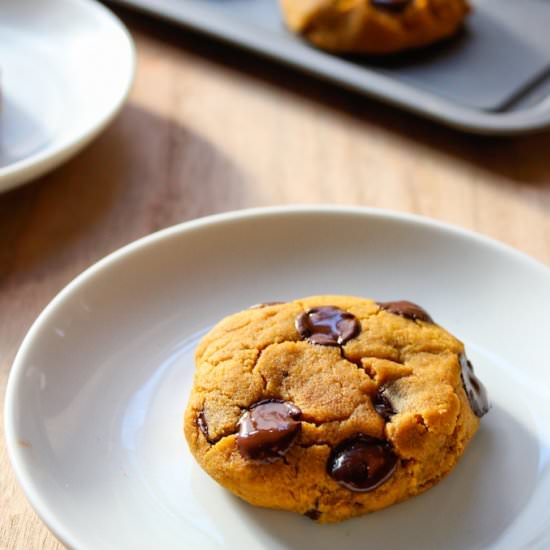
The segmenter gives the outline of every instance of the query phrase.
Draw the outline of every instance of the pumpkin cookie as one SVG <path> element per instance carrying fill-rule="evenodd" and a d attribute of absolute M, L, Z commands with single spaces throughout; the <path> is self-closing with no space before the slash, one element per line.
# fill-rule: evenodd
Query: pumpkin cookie
<path fill-rule="evenodd" d="M 205 336 L 196 349 L 196 373 L 184 420 L 185 435 L 191 451 L 202 468 L 219 483 L 253 505 L 297 512 L 320 522 L 333 522 L 375 511 L 422 492 L 439 481 L 456 464 L 479 425 L 479 418 L 489 410 L 486 394 L 464 352 L 463 344 L 434 322 L 423 309 L 409 302 L 378 303 L 368 299 L 340 296 L 317 296 L 289 302 L 257 306 L 225 318 Z"/>
<path fill-rule="evenodd" d="M 319 48 L 335 52 L 346 53 L 385 54 L 425 46 L 453 35 L 460 27 L 469 9 L 465 0 L 280 0 L 283 17 L 289 29 L 300 35 Z"/>

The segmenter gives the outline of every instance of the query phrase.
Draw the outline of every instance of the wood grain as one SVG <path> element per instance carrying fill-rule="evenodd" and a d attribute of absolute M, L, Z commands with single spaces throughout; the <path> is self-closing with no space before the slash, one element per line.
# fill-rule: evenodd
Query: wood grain
<path fill-rule="evenodd" d="M 8 373 L 17 348 L 34 318 L 59 290 L 76 275 L 109 252 L 148 233 L 185 220 L 217 212 L 254 206 L 307 202 L 365 205 L 421 214 L 478 231 L 516 247 L 550 265 L 550 132 L 514 139 L 491 139 L 462 135 L 270 63 L 242 51 L 174 27 L 120 10 L 136 41 L 139 59 L 137 77 L 129 102 L 111 126 L 81 154 L 41 180 L 0 196 L 0 392 L 4 395 Z M 2 437 L 0 448 L 0 548 L 12 549 L 58 549 L 62 547 L 32 511 L 14 480 Z"/>

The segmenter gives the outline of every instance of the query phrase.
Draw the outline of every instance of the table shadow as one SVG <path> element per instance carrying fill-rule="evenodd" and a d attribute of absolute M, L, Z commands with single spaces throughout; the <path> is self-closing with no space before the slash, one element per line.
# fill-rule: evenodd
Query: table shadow
<path fill-rule="evenodd" d="M 254 201 L 254 195 L 238 167 L 209 141 L 189 128 L 129 103 L 110 127 L 80 154 L 51 173 L 30 184 L 0 195 L 0 234 L 4 238 L 0 252 L 0 286 L 17 286 L 63 272 L 64 283 L 90 264 L 123 245 L 152 232 L 183 221 L 222 211 L 241 208 Z"/>

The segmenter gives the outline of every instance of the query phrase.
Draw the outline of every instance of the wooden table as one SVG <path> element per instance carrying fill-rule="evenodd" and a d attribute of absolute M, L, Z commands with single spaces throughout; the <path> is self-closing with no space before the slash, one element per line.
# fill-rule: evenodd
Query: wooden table
<path fill-rule="evenodd" d="M 403 113 L 190 32 L 119 10 L 136 41 L 138 56 L 137 79 L 127 105 L 107 131 L 77 157 L 41 180 L 0 196 L 0 393 L 4 395 L 9 370 L 18 346 L 38 313 L 67 282 L 94 262 L 123 245 L 166 226 L 213 213 L 255 206 L 305 202 L 365 205 L 418 213 L 478 231 L 518 248 L 550 265 L 550 132 L 510 139 L 491 139 L 463 135 Z M 37 548 L 57 549 L 62 547 L 32 511 L 12 475 L 2 436 L 0 446 L 0 548 L 31 550 Z"/>

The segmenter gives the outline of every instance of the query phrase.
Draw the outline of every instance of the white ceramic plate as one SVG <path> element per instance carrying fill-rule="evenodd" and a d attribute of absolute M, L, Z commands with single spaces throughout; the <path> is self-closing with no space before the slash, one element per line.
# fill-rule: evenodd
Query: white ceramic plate
<path fill-rule="evenodd" d="M 298 207 L 243 211 L 193 221 L 152 235 L 120 250 L 86 271 L 53 300 L 30 330 L 16 358 L 8 384 L 6 404 L 6 432 L 9 452 L 19 481 L 35 509 L 62 541 L 78 549 L 213 549 L 302 548 L 469 549 L 546 549 L 550 547 L 550 374 L 547 345 L 550 322 L 550 270 L 514 250 L 474 234 L 416 217 L 355 208 Z M 286 513 L 252 508 L 221 489 L 200 470 L 188 452 L 180 427 L 193 371 L 193 350 L 198 338 L 220 317 L 258 302 L 289 299 L 318 293 L 356 294 L 384 300 L 407 298 L 424 305 L 436 320 L 464 339 L 477 371 L 489 389 L 493 407 L 460 464 L 444 481 L 424 495 L 370 516 L 330 526 L 318 526 L 306 518 Z"/>
<path fill-rule="evenodd" d="M 43 174 L 69 158 L 83 147 L 107 125 L 126 99 L 133 79 L 135 60 L 133 44 L 127 31 L 114 15 L 98 2 L 87 0 L 3 0 L 0 10 L 0 85 L 1 91 L 0 114 L 0 191 L 6 190 Z"/>

